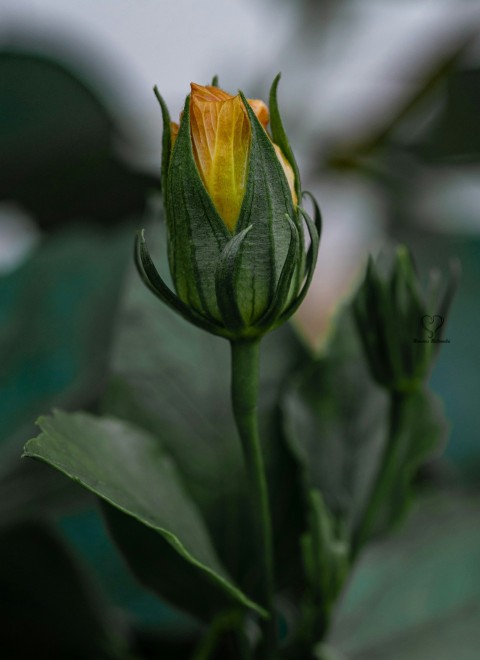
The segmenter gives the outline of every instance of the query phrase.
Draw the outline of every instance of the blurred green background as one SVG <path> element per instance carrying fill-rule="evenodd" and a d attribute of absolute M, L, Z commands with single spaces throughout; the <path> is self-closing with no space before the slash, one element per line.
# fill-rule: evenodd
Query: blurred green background
<path fill-rule="evenodd" d="M 274 75 L 281 70 L 280 101 L 286 127 L 303 176 L 303 185 L 320 200 L 325 225 L 315 282 L 294 324 L 303 338 L 320 351 L 339 303 L 353 291 L 367 254 L 401 241 L 410 245 L 422 275 L 432 268 L 446 269 L 452 256 L 461 260 L 462 278 L 446 333 L 448 339 L 432 375 L 432 388 L 442 396 L 452 428 L 444 456 L 421 472 L 429 494 L 402 531 L 366 555 L 346 595 L 332 639 L 349 658 L 451 658 L 452 641 L 462 635 L 465 641 L 456 659 L 478 658 L 480 575 L 479 501 L 480 459 L 478 396 L 480 355 L 478 293 L 480 285 L 480 2 L 269 0 L 112 2 L 4 0 L 0 37 L 0 411 L 0 634 L 12 657 L 26 657 L 36 647 L 52 648 L 54 618 L 64 621 L 53 658 L 77 648 L 78 657 L 97 657 L 98 640 L 106 637 L 117 655 L 130 644 L 142 658 L 155 653 L 156 636 L 188 640 L 196 625 L 136 584 L 108 538 L 93 500 L 52 470 L 19 459 L 24 441 L 33 435 L 35 417 L 54 408 L 96 410 L 109 378 L 119 327 L 141 328 L 130 299 L 137 280 L 130 261 L 135 228 L 159 222 L 160 113 L 151 89 L 157 83 L 175 118 L 192 81 L 207 83 L 215 73 L 226 90 L 244 89 L 250 98 L 265 98 Z M 30 638 L 21 635 L 26 623 L 34 627 Z M 14 656 L 21 639 L 25 655 Z"/>

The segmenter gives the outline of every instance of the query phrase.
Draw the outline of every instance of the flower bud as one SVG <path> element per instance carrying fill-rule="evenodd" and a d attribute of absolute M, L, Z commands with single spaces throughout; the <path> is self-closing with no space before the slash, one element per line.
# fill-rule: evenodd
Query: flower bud
<path fill-rule="evenodd" d="M 281 122 L 276 96 L 279 75 L 273 83 L 270 95 L 270 109 L 260 100 L 247 100 L 241 92 L 233 96 L 213 85 L 203 86 L 193 83 L 178 125 L 171 123 L 166 105 L 156 90 L 163 117 L 162 189 L 167 222 L 169 266 L 176 293 L 172 292 L 161 279 L 149 256 L 142 233 L 137 241 L 136 262 L 141 276 L 152 291 L 190 321 L 211 332 L 232 339 L 260 336 L 289 318 L 303 300 L 311 280 L 317 257 L 321 223 L 320 213 L 313 197 L 314 221 L 298 203 L 302 198 L 298 169 Z M 304 222 L 311 238 L 308 250 L 304 246 Z M 270 120 L 271 136 L 266 130 Z"/>
<path fill-rule="evenodd" d="M 411 391 L 422 385 L 428 376 L 435 356 L 442 341 L 442 333 L 448 312 L 458 281 L 458 266 L 454 263 L 442 297 L 439 291 L 441 283 L 437 272 L 431 272 L 429 290 L 425 300 L 421 293 L 412 258 L 406 247 L 399 246 L 393 267 L 387 276 L 382 276 L 370 257 L 365 278 L 356 296 L 353 307 L 357 327 L 371 373 L 377 382 L 390 390 L 402 392 Z"/>

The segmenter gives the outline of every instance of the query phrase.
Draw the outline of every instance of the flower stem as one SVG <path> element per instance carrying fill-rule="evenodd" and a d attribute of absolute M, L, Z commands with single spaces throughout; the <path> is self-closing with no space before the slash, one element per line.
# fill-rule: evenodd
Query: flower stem
<path fill-rule="evenodd" d="M 364 544 L 368 540 L 377 520 L 379 512 L 389 495 L 392 483 L 395 478 L 399 463 L 399 455 L 403 448 L 401 443 L 404 412 L 408 399 L 408 394 L 395 391 L 391 391 L 390 396 L 389 427 L 387 441 L 379 467 L 377 476 L 368 500 L 364 515 L 352 545 L 351 557 L 354 561 Z"/>
<path fill-rule="evenodd" d="M 231 392 L 234 417 L 240 437 L 247 470 L 247 474 L 252 500 L 253 519 L 254 523 L 259 555 L 262 567 L 262 578 L 263 604 L 271 617 L 264 622 L 264 647 L 262 660 L 275 660 L 277 643 L 275 614 L 273 607 L 274 581 L 274 569 L 272 527 L 267 482 L 258 428 L 258 410 L 259 356 L 260 340 L 231 341 L 232 363 L 232 383 Z"/>

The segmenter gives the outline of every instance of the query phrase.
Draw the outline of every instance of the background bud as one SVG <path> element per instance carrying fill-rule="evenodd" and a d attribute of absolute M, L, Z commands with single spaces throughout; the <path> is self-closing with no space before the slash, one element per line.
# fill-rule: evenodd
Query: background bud
<path fill-rule="evenodd" d="M 437 273 L 431 273 L 429 287 L 426 297 L 422 296 L 411 255 L 405 246 L 401 246 L 397 250 L 393 266 L 389 274 L 383 277 L 370 257 L 365 277 L 354 301 L 354 312 L 358 330 L 372 375 L 380 385 L 396 391 L 411 391 L 420 386 L 428 376 L 446 325 L 446 319 L 458 278 L 457 267 L 453 265 L 443 296 L 439 296 L 440 280 Z M 428 324 L 431 318 L 431 329 Z"/>

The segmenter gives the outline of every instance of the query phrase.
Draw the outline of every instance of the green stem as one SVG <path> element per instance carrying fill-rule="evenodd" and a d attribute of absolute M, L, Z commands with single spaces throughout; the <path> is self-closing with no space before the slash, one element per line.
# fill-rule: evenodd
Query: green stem
<path fill-rule="evenodd" d="M 263 604 L 271 617 L 264 622 L 265 644 L 262 660 L 275 660 L 277 647 L 275 613 L 273 608 L 274 578 L 273 537 L 267 482 L 263 457 L 259 438 L 257 405 L 258 399 L 259 367 L 259 340 L 231 341 L 232 363 L 232 386 L 231 390 L 233 411 L 243 450 L 252 500 L 253 517 L 258 548 L 262 568 L 263 584 Z"/>
<path fill-rule="evenodd" d="M 390 397 L 389 428 L 387 442 L 378 468 L 378 472 L 361 522 L 352 545 L 351 557 L 354 561 L 364 544 L 369 538 L 377 520 L 381 508 L 389 494 L 390 487 L 395 478 L 399 463 L 400 453 L 403 449 L 401 440 L 402 434 L 402 422 L 405 404 L 408 398 L 408 394 L 391 390 Z"/>

